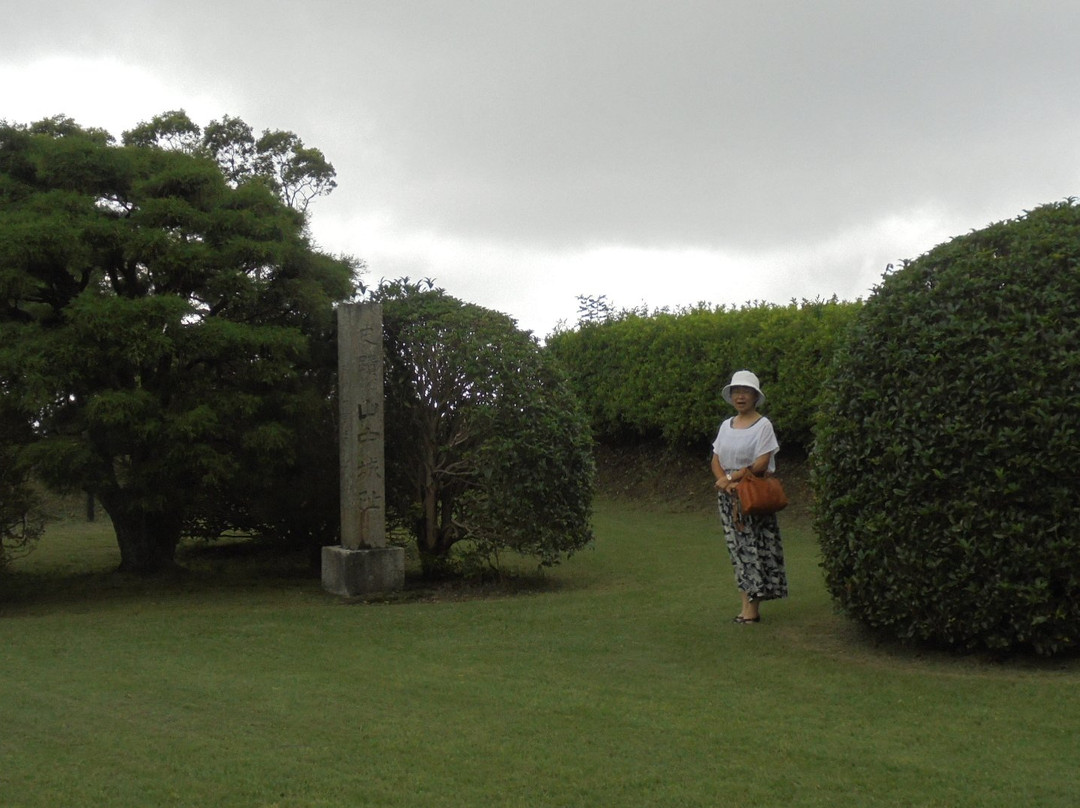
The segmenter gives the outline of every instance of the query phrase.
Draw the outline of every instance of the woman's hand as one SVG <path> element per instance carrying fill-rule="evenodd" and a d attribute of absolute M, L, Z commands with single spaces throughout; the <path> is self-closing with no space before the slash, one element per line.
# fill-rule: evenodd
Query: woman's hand
<path fill-rule="evenodd" d="M 716 480 L 715 486 L 717 489 L 726 493 L 730 493 L 736 488 L 736 481 L 725 477 L 721 477 Z"/>
<path fill-rule="evenodd" d="M 715 479 L 715 488 L 720 491 L 729 492 L 732 490 L 735 482 L 733 473 L 723 468 L 719 461 L 719 459 L 714 452 L 712 456 L 710 465 Z"/>

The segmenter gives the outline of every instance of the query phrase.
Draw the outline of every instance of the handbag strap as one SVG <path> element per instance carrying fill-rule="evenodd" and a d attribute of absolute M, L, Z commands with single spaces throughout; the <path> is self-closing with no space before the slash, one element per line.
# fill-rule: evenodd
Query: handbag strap
<path fill-rule="evenodd" d="M 732 502 L 735 528 L 741 532 L 745 530 L 744 516 L 740 499 L 737 490 L 737 483 L 732 487 L 727 492 Z"/>

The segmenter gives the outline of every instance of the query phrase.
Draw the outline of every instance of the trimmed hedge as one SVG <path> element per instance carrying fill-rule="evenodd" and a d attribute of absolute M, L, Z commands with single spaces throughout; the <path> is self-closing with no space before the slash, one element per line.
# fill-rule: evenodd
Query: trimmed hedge
<path fill-rule="evenodd" d="M 945 243 L 885 278 L 863 308 L 837 358 L 826 389 L 814 455 L 817 524 L 828 588 L 841 607 L 856 620 L 893 637 L 968 650 L 1059 652 L 1080 644 L 1080 227 L 1080 207 L 1071 201 L 1049 205 Z"/>
<path fill-rule="evenodd" d="M 629 311 L 598 322 L 582 323 L 576 330 L 557 333 L 548 339 L 547 349 L 566 367 L 576 392 L 590 418 L 595 436 L 602 440 L 658 437 L 675 447 L 701 446 L 711 440 L 719 422 L 729 409 L 718 393 L 736 369 L 751 368 L 761 379 L 768 398 L 766 410 L 786 445 L 809 448 L 820 390 L 837 342 L 861 304 L 834 300 L 785 305 L 758 304 L 735 309 L 694 309 L 678 312 L 659 312 L 650 316 Z"/>

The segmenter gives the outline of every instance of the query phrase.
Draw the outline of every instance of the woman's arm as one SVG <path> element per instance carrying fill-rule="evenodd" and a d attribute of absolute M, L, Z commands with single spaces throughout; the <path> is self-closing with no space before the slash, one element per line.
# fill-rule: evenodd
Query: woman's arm
<path fill-rule="evenodd" d="M 758 475 L 763 474 L 767 471 L 770 463 L 772 452 L 768 452 L 757 457 L 753 463 L 749 468 L 749 470 Z"/>
<path fill-rule="evenodd" d="M 768 469 L 772 452 L 768 452 L 757 457 L 751 465 L 731 473 L 732 481 L 736 482 L 751 473 L 758 475 L 765 473 Z"/>
<path fill-rule="evenodd" d="M 733 474 L 730 478 L 728 473 L 721 465 L 718 457 L 714 452 L 711 459 L 711 467 L 715 480 L 715 487 L 720 490 L 727 491 L 733 483 Z"/>

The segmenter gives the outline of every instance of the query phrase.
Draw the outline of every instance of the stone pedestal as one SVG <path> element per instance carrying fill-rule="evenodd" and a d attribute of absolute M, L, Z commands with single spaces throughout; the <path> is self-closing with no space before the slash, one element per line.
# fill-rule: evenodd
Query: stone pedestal
<path fill-rule="evenodd" d="M 350 549 L 339 546 L 324 546 L 322 550 L 322 583 L 325 590 L 334 594 L 347 597 L 381 594 L 401 590 L 404 586 L 404 548 L 392 546 L 363 549 Z"/>

